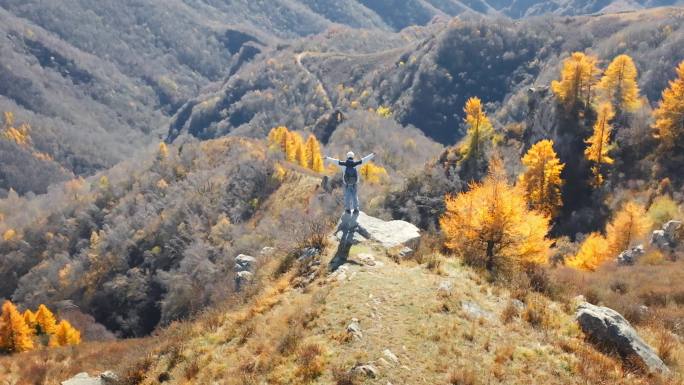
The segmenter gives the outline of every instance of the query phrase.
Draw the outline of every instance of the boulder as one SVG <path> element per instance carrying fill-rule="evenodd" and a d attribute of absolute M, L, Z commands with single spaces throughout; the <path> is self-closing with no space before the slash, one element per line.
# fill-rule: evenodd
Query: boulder
<path fill-rule="evenodd" d="M 653 349 L 640 338 L 636 331 L 624 317 L 610 308 L 597 306 L 585 302 L 578 307 L 576 314 L 576 319 L 585 334 L 596 344 L 618 352 L 625 359 L 634 357 L 650 372 L 666 373 L 670 371 Z"/>
<path fill-rule="evenodd" d="M 617 260 L 618 265 L 633 265 L 639 258 L 645 254 L 645 250 L 643 245 L 639 245 L 624 251 L 618 255 Z"/>
<path fill-rule="evenodd" d="M 410 257 L 413 256 L 414 252 L 414 250 L 408 247 L 404 247 L 399 251 L 398 255 L 401 259 L 405 259 Z"/>
<path fill-rule="evenodd" d="M 106 371 L 99 375 L 101 380 L 104 384 L 109 385 L 117 384 L 119 380 L 119 378 L 116 374 L 111 371 Z"/>
<path fill-rule="evenodd" d="M 253 273 L 248 271 L 240 271 L 236 273 L 235 278 L 235 282 L 236 288 L 239 292 L 243 287 L 251 282 L 253 278 Z"/>
<path fill-rule="evenodd" d="M 452 293 L 453 287 L 453 283 L 450 281 L 441 281 L 437 289 L 439 295 L 445 297 L 449 297 Z"/>
<path fill-rule="evenodd" d="M 239 254 L 235 259 L 235 271 L 240 272 L 245 271 L 249 271 L 253 270 L 256 260 L 254 257 L 243 254 Z"/>
<path fill-rule="evenodd" d="M 670 246 L 668 241 L 663 230 L 654 230 L 652 233 L 650 243 L 658 248 L 658 249 L 663 250 L 669 250 Z"/>
<path fill-rule="evenodd" d="M 661 250 L 670 252 L 677 247 L 680 241 L 682 229 L 682 221 L 670 220 L 662 226 L 662 229 L 653 231 L 650 243 Z"/>
<path fill-rule="evenodd" d="M 370 378 L 376 378 L 378 375 L 378 371 L 376 367 L 375 369 L 375 366 L 368 364 L 358 364 L 352 368 L 352 372 L 355 373 L 363 375 Z"/>
<path fill-rule="evenodd" d="M 91 377 L 88 373 L 84 372 L 80 373 L 69 379 L 65 381 L 61 382 L 61 385 L 112 385 L 118 382 L 118 377 L 112 371 L 106 371 L 99 375 L 100 376 Z"/>
<path fill-rule="evenodd" d="M 392 363 L 394 364 L 398 364 L 399 363 L 399 359 L 398 358 L 391 350 L 387 349 L 386 348 L 383 352 L 383 356 Z"/>
<path fill-rule="evenodd" d="M 480 306 L 473 302 L 469 301 L 463 301 L 461 304 L 461 308 L 463 312 L 469 316 L 469 317 L 477 319 L 482 318 L 490 320 L 494 317 L 490 312 L 483 310 Z"/>
<path fill-rule="evenodd" d="M 354 318 L 353 318 L 348 326 L 347 325 L 346 331 L 355 339 L 360 339 L 363 337 L 363 333 L 362 333 L 360 324 L 358 319 Z"/>
<path fill-rule="evenodd" d="M 386 248 L 390 248 L 398 246 L 410 246 L 415 244 L 420 238 L 420 230 L 414 225 L 408 222 L 399 220 L 386 221 L 373 217 L 369 216 L 361 211 L 356 219 L 356 222 L 360 228 L 360 232 L 363 237 L 379 243 Z"/>
<path fill-rule="evenodd" d="M 275 253 L 276 249 L 273 247 L 272 247 L 267 246 L 262 248 L 259 254 L 261 255 L 259 256 L 265 257 L 273 255 Z"/>
<path fill-rule="evenodd" d="M 666 238 L 672 243 L 675 244 L 679 241 L 679 232 L 682 227 L 682 221 L 670 220 L 661 227 L 665 233 Z"/>

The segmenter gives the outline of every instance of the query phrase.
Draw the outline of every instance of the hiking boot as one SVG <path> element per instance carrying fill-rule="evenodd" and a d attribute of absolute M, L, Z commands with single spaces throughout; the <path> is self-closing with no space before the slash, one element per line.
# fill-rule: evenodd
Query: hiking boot
<path fill-rule="evenodd" d="M 356 209 L 352 212 L 355 214 L 359 214 L 359 209 Z"/>
<path fill-rule="evenodd" d="M 346 210 L 344 211 L 348 214 L 351 214 L 351 210 Z"/>

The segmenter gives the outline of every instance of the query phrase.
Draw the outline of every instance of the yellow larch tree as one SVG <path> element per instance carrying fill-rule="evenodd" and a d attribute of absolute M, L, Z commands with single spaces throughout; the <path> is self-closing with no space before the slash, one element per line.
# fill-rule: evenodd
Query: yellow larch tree
<path fill-rule="evenodd" d="M 26 324 L 24 318 L 10 301 L 5 301 L 2 307 L 2 311 L 0 315 L 0 349 L 12 353 L 28 351 L 34 348 L 32 337 L 33 333 Z"/>
<path fill-rule="evenodd" d="M 36 319 L 36 314 L 31 311 L 30 309 L 26 309 L 24 313 L 23 312 L 23 317 L 26 324 L 32 331 L 36 331 L 35 330 L 37 324 Z"/>
<path fill-rule="evenodd" d="M 561 103 L 565 106 L 568 111 L 571 110 L 580 103 L 584 104 L 585 108 L 590 106 L 595 84 L 597 83 L 600 72 L 596 65 L 597 61 L 596 57 L 579 52 L 573 52 L 571 56 L 563 61 L 561 72 L 561 79 L 557 81 L 553 81 L 551 85 L 552 90 Z"/>
<path fill-rule="evenodd" d="M 578 253 L 565 261 L 565 264 L 576 269 L 591 271 L 596 270 L 600 265 L 609 260 L 613 256 L 610 251 L 609 245 L 606 239 L 599 233 L 594 232 L 587 236 L 580 247 Z"/>
<path fill-rule="evenodd" d="M 491 159 L 489 173 L 481 183 L 471 183 L 469 191 L 445 198 L 446 211 L 440 219 L 440 225 L 445 237 L 445 246 L 456 253 L 468 263 L 495 273 L 506 272 L 523 263 L 546 263 L 551 242 L 546 238 L 549 228 L 549 219 L 542 214 L 528 208 L 523 189 L 508 183 L 500 159 Z"/>
<path fill-rule="evenodd" d="M 388 175 L 386 170 L 382 167 L 377 165 L 372 162 L 368 162 L 361 166 L 359 171 L 364 181 L 373 184 L 379 184 L 386 179 Z"/>
<path fill-rule="evenodd" d="M 669 83 L 669 87 L 663 91 L 661 100 L 658 107 L 654 112 L 654 116 L 655 122 L 654 126 L 656 139 L 658 140 L 660 149 L 664 158 L 675 158 L 676 154 L 679 158 L 684 151 L 684 60 L 678 66 L 676 70 L 677 78 Z M 677 166 L 682 165 L 679 162 Z"/>
<path fill-rule="evenodd" d="M 300 166 L 304 168 L 308 168 L 309 163 L 305 146 L 301 141 L 297 143 L 296 152 L 296 160 L 299 165 Z"/>
<path fill-rule="evenodd" d="M 289 131 L 285 126 L 279 126 L 272 129 L 269 134 L 268 137 L 270 143 L 279 147 L 284 153 L 286 150 L 287 135 Z"/>
<path fill-rule="evenodd" d="M 36 329 L 38 334 L 46 334 L 50 335 L 55 333 L 56 329 L 56 320 L 54 315 L 44 304 L 40 304 L 36 313 Z"/>
<path fill-rule="evenodd" d="M 81 340 L 80 332 L 72 326 L 69 322 L 65 320 L 61 320 L 59 324 L 57 325 L 55 333 L 51 336 L 48 344 L 52 347 L 60 346 L 75 345 L 80 344 Z"/>
<path fill-rule="evenodd" d="M 164 142 L 160 142 L 158 147 L 157 158 L 159 160 L 164 160 L 168 158 L 169 154 L 168 145 Z"/>
<path fill-rule="evenodd" d="M 611 221 L 606 228 L 606 236 L 610 252 L 615 258 L 620 253 L 635 245 L 636 242 L 643 240 L 651 229 L 653 224 L 651 218 L 647 215 L 646 208 L 641 204 L 633 201 L 629 201 L 624 204 Z"/>
<path fill-rule="evenodd" d="M 522 163 L 526 168 L 519 177 L 519 183 L 524 190 L 526 198 L 531 208 L 535 209 L 551 218 L 555 216 L 562 205 L 562 201 L 561 188 L 563 184 L 561 177 L 561 173 L 564 167 L 553 148 L 553 141 L 549 140 L 541 140 L 532 146 L 522 158 Z"/>
<path fill-rule="evenodd" d="M 613 159 L 609 157 L 609 152 L 612 148 L 610 139 L 612 128 L 610 122 L 615 115 L 614 111 L 610 103 L 605 102 L 598 107 L 598 114 L 596 122 L 593 128 L 593 134 L 585 141 L 588 145 L 585 151 L 585 158 L 592 163 L 592 171 L 593 177 L 591 184 L 597 188 L 601 186 L 604 180 L 602 166 L 613 164 Z"/>
<path fill-rule="evenodd" d="M 303 156 L 303 140 L 300 134 L 291 130 L 286 136 L 285 151 L 285 155 L 287 160 L 294 163 L 301 163 L 301 156 Z M 298 159 L 298 153 L 300 156 Z"/>
<path fill-rule="evenodd" d="M 604 99 L 614 105 L 618 113 L 635 111 L 640 105 L 639 88 L 637 82 L 638 71 L 631 57 L 627 55 L 623 54 L 614 58 L 607 68 L 598 86 Z"/>
<path fill-rule="evenodd" d="M 476 97 L 472 97 L 467 100 L 464 110 L 466 115 L 465 120 L 467 128 L 467 132 L 460 148 L 463 160 L 472 171 L 476 171 L 484 159 L 485 144 L 492 140 L 494 131 L 491 123 L 483 110 L 481 100 Z"/>
<path fill-rule="evenodd" d="M 321 154 L 320 147 L 320 143 L 314 135 L 310 135 L 307 139 L 305 147 L 307 160 L 307 167 L 312 170 L 321 173 L 324 169 L 323 160 Z"/>

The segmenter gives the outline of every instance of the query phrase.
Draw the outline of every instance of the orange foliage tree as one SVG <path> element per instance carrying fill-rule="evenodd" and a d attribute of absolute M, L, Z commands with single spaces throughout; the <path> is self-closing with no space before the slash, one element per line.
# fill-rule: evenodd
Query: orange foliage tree
<path fill-rule="evenodd" d="M 468 263 L 495 273 L 509 271 L 513 267 L 522 263 L 547 263 L 550 241 L 546 238 L 549 228 L 549 219 L 542 214 L 528 208 L 523 190 L 508 183 L 500 160 L 492 159 L 488 174 L 481 183 L 472 183 L 468 192 L 445 198 L 446 212 L 440 219 L 440 225 L 446 239 L 445 246 L 456 253 Z"/>
<path fill-rule="evenodd" d="M 55 333 L 56 329 L 56 320 L 54 315 L 44 304 L 40 304 L 36 313 L 36 330 L 38 334 L 45 334 L 50 335 Z"/>
<path fill-rule="evenodd" d="M 612 148 L 610 141 L 612 128 L 609 122 L 616 116 L 610 103 L 603 103 L 598 110 L 598 116 L 595 124 L 593 128 L 593 134 L 585 141 L 588 146 L 585 150 L 586 159 L 592 163 L 592 173 L 594 177 L 591 184 L 597 188 L 601 186 L 604 180 L 602 172 L 602 166 L 613 164 L 613 159 L 609 157 L 609 152 Z"/>
<path fill-rule="evenodd" d="M 485 157 L 485 148 L 486 144 L 492 141 L 494 136 L 493 126 L 483 110 L 481 100 L 475 96 L 468 99 L 464 108 L 465 115 L 465 121 L 467 128 L 467 132 L 460 149 L 464 165 L 469 169 L 471 175 L 476 175 L 484 163 Z"/>
<path fill-rule="evenodd" d="M 387 171 L 383 167 L 375 165 L 373 162 L 368 162 L 361 166 L 360 173 L 364 180 L 372 184 L 378 184 L 382 182 L 388 176 Z"/>
<path fill-rule="evenodd" d="M 626 250 L 637 242 L 643 240 L 651 229 L 653 222 L 647 214 L 644 205 L 631 201 L 623 205 L 606 228 L 606 236 L 610 252 L 615 257 L 621 252 Z"/>
<path fill-rule="evenodd" d="M 57 326 L 54 334 L 50 338 L 49 342 L 49 346 L 57 346 L 78 345 L 81 341 L 80 332 L 76 329 L 66 320 L 62 320 Z"/>
<path fill-rule="evenodd" d="M 661 158 L 673 164 L 678 171 L 684 162 L 684 61 L 682 61 L 676 69 L 677 78 L 669 83 L 669 87 L 663 91 L 661 100 L 658 107 L 653 113 L 655 121 L 654 127 L 655 131 L 655 136 L 659 143 L 659 151 Z"/>
<path fill-rule="evenodd" d="M 324 167 L 323 160 L 320 151 L 320 144 L 314 135 L 310 135 L 305 143 L 303 139 L 297 132 L 289 131 L 285 126 L 279 126 L 271 130 L 268 136 L 268 139 L 272 146 L 280 149 L 285 155 L 285 157 L 289 162 L 296 163 L 302 167 L 318 172 L 324 172 Z"/>
<path fill-rule="evenodd" d="M 566 108 L 569 111 L 581 104 L 586 108 L 590 107 L 595 84 L 597 83 L 600 72 L 596 65 L 597 61 L 596 57 L 579 52 L 574 52 L 571 56 L 563 61 L 561 72 L 561 79 L 558 81 L 553 81 L 551 85 L 552 90 L 558 99 Z"/>
<path fill-rule="evenodd" d="M 32 350 L 34 346 L 32 338 L 32 331 L 26 324 L 24 318 L 10 301 L 5 301 L 2 307 L 2 312 L 0 315 L 0 349 L 10 353 L 21 352 Z"/>
<path fill-rule="evenodd" d="M 525 167 L 525 171 L 519 177 L 520 185 L 524 189 L 527 200 L 531 207 L 552 218 L 556 215 L 562 204 L 561 188 L 563 184 L 561 177 L 561 173 L 564 167 L 553 148 L 553 141 L 549 140 L 542 140 L 533 145 L 522 158 L 522 163 Z"/>
<path fill-rule="evenodd" d="M 614 105 L 619 113 L 626 112 L 631 112 L 635 110 L 640 106 L 639 89 L 637 82 L 638 73 L 635 64 L 630 56 L 623 54 L 614 58 L 607 68 L 598 86 L 598 88 L 603 95 L 604 99 Z"/>
<path fill-rule="evenodd" d="M 565 261 L 565 265 L 578 269 L 590 271 L 594 271 L 602 264 L 610 259 L 612 255 L 607 241 L 601 234 L 594 232 L 587 237 L 582 244 L 578 253 Z"/>

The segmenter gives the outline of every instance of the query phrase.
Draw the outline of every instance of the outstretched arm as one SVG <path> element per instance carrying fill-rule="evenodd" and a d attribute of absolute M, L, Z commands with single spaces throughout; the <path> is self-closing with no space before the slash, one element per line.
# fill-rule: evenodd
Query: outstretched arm
<path fill-rule="evenodd" d="M 376 156 L 374 155 L 376 154 L 372 153 L 364 157 L 360 160 L 360 164 L 362 164 L 367 162 L 371 160 Z"/>
<path fill-rule="evenodd" d="M 327 156 L 326 155 L 325 160 L 326 160 L 337 163 L 339 166 L 343 165 L 343 162 L 338 159 Z"/>

